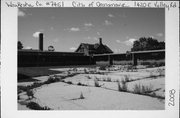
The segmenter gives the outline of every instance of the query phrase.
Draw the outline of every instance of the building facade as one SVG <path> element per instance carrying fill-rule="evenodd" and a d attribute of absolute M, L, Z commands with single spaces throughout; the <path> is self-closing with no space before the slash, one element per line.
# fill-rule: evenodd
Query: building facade
<path fill-rule="evenodd" d="M 99 38 L 99 43 L 94 44 L 82 43 L 81 43 L 75 52 L 84 53 L 84 55 L 88 56 L 92 56 L 94 54 L 109 54 L 114 52 L 107 46 L 102 43 L 102 38 Z"/>

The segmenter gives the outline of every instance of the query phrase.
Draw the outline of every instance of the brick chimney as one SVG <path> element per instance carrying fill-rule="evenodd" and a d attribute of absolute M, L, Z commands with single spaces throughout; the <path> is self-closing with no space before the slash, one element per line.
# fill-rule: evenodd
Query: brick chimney
<path fill-rule="evenodd" d="M 43 33 L 39 33 L 39 50 L 42 51 L 43 51 Z"/>
<path fill-rule="evenodd" d="M 102 38 L 99 38 L 99 44 L 102 45 Z"/>

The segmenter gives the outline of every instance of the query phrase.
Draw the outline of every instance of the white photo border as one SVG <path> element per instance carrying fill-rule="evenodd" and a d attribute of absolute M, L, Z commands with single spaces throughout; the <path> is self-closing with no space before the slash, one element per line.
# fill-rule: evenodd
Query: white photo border
<path fill-rule="evenodd" d="M 1 39 L 2 37 L 1 46 L 1 78 L 1 112 L 2 118 L 10 118 L 14 117 L 19 118 L 47 118 L 51 117 L 55 118 L 64 117 L 68 118 L 71 117 L 79 117 L 77 118 L 92 117 L 98 118 L 102 117 L 106 118 L 113 117 L 125 117 L 129 118 L 134 117 L 143 117 L 150 118 L 155 117 L 174 118 L 178 118 L 179 108 L 179 70 L 180 72 L 179 65 L 179 7 L 179 1 L 162 1 L 168 4 L 171 2 L 176 2 L 177 7 L 173 8 L 165 8 L 165 31 L 166 53 L 165 62 L 166 66 L 165 69 L 166 73 L 165 80 L 165 90 L 166 96 L 165 103 L 165 110 L 107 110 L 109 111 L 101 110 L 94 110 L 96 111 L 89 110 L 79 111 L 75 110 L 73 111 L 69 110 L 65 111 L 34 111 L 18 110 L 17 107 L 17 42 L 18 36 L 17 19 L 18 21 L 17 14 L 18 8 L 14 7 L 7 7 L 6 2 L 9 1 L 15 2 L 17 1 L 22 2 L 24 0 L 1 0 Z M 170 96 L 169 91 L 173 89 L 176 91 L 174 99 L 175 99 L 175 106 L 169 106 L 168 104 Z M 104 2 L 108 2 L 117 3 L 121 2 L 128 3 L 129 7 L 134 7 L 134 1 L 101 1 Z M 72 1 L 63 1 L 66 2 L 66 7 L 72 7 Z M 26 0 L 26 2 L 32 3 L 37 0 Z M 141 1 L 147 3 L 151 2 L 152 3 L 157 1 Z M 92 1 L 80 1 L 86 4 Z M 50 0 L 43 1 L 39 0 L 42 3 Z M 94 1 L 96 0 L 91 0 Z"/>

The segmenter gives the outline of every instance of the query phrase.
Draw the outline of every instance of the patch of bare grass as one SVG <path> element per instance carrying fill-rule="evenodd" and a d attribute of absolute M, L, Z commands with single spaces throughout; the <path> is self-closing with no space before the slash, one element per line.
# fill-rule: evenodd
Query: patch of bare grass
<path fill-rule="evenodd" d="M 80 82 L 78 82 L 77 85 L 80 86 L 87 86 L 87 85 Z"/>
<path fill-rule="evenodd" d="M 34 95 L 34 94 L 33 90 L 27 90 L 26 93 L 29 99 L 31 99 L 35 98 Z"/>
<path fill-rule="evenodd" d="M 159 76 L 165 76 L 165 70 L 160 68 L 158 68 L 157 71 Z"/>
<path fill-rule="evenodd" d="M 85 67 L 84 69 L 84 73 L 87 74 L 89 73 Z"/>
<path fill-rule="evenodd" d="M 79 99 L 85 99 L 85 98 L 82 92 L 81 93 Z"/>
<path fill-rule="evenodd" d="M 70 84 L 74 84 L 70 81 L 68 81 L 64 83 Z"/>
<path fill-rule="evenodd" d="M 111 82 L 112 81 L 110 77 L 107 77 L 106 81 L 109 82 Z"/>
<path fill-rule="evenodd" d="M 44 82 L 44 84 L 48 84 L 60 81 L 60 79 L 55 76 L 49 76 L 48 80 Z"/>
<path fill-rule="evenodd" d="M 97 79 L 95 77 L 94 82 L 94 86 L 96 87 L 100 87 L 100 85 Z"/>
<path fill-rule="evenodd" d="M 136 66 L 129 65 L 128 64 L 127 69 L 126 71 L 129 72 L 137 72 L 137 70 Z"/>
<path fill-rule="evenodd" d="M 133 81 L 131 80 L 129 75 L 124 75 L 124 81 L 128 82 Z"/>
<path fill-rule="evenodd" d="M 31 109 L 36 110 L 51 110 L 49 107 L 45 106 L 43 107 L 38 104 L 39 103 L 33 102 L 29 102 L 29 104 L 28 102 L 26 106 Z"/>
<path fill-rule="evenodd" d="M 153 86 L 150 84 L 149 86 L 139 85 L 141 84 L 136 84 L 134 87 L 133 93 L 137 94 L 144 95 L 156 98 L 161 99 L 165 99 L 165 97 L 163 96 L 157 95 L 155 92 L 155 90 L 153 90 Z"/>
<path fill-rule="evenodd" d="M 24 91 L 25 92 L 26 92 L 32 89 L 40 87 L 45 84 L 49 84 L 57 82 L 66 82 L 62 79 L 65 79 L 67 77 L 71 77 L 76 75 L 78 74 L 71 74 L 66 76 L 60 77 L 61 76 L 58 77 L 57 75 L 49 76 L 47 80 L 43 82 L 34 82 L 33 84 L 25 86 L 18 86 L 18 94 Z M 68 84 L 72 84 L 72 82 L 67 82 Z"/>
<path fill-rule="evenodd" d="M 86 75 L 87 79 L 92 79 L 92 77 L 91 76 L 87 76 Z"/>
<path fill-rule="evenodd" d="M 134 93 L 139 94 L 148 94 L 152 92 L 153 90 L 153 86 L 150 84 L 149 86 L 145 86 L 140 84 L 135 84 L 133 91 Z"/>
<path fill-rule="evenodd" d="M 101 66 L 100 65 L 99 70 L 106 70 L 106 66 Z"/>
<path fill-rule="evenodd" d="M 127 82 L 124 80 L 120 81 L 122 82 L 118 81 L 117 80 L 118 87 L 118 91 L 120 91 L 127 92 L 128 90 L 127 86 Z"/>
<path fill-rule="evenodd" d="M 35 88 L 37 88 L 43 85 L 43 83 L 38 82 L 34 82 L 33 84 L 25 86 L 18 86 L 18 93 L 20 93 L 24 91 L 25 91 L 25 92 Z"/>

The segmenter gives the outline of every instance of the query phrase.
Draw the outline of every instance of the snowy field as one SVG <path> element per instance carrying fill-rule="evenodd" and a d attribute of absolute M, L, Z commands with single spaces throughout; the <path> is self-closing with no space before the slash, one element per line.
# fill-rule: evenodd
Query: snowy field
<path fill-rule="evenodd" d="M 145 68 L 147 67 L 140 66 L 136 69 L 130 68 L 130 70 L 128 66 L 120 66 L 116 66 L 106 67 L 100 68 L 102 67 L 87 68 L 89 67 L 73 68 L 49 68 L 52 70 L 59 71 L 59 74 L 47 76 L 34 77 L 33 79 L 40 80 L 36 82 L 41 84 L 33 88 L 29 88 L 32 90 L 28 93 L 25 89 L 18 89 L 18 109 L 23 110 L 32 109 L 26 105 L 32 102 L 35 103 L 44 108 L 48 108 L 54 110 L 165 110 L 165 68 L 163 67 Z M 17 85 L 25 88 L 29 85 L 30 86 L 35 82 L 22 82 Z"/>

